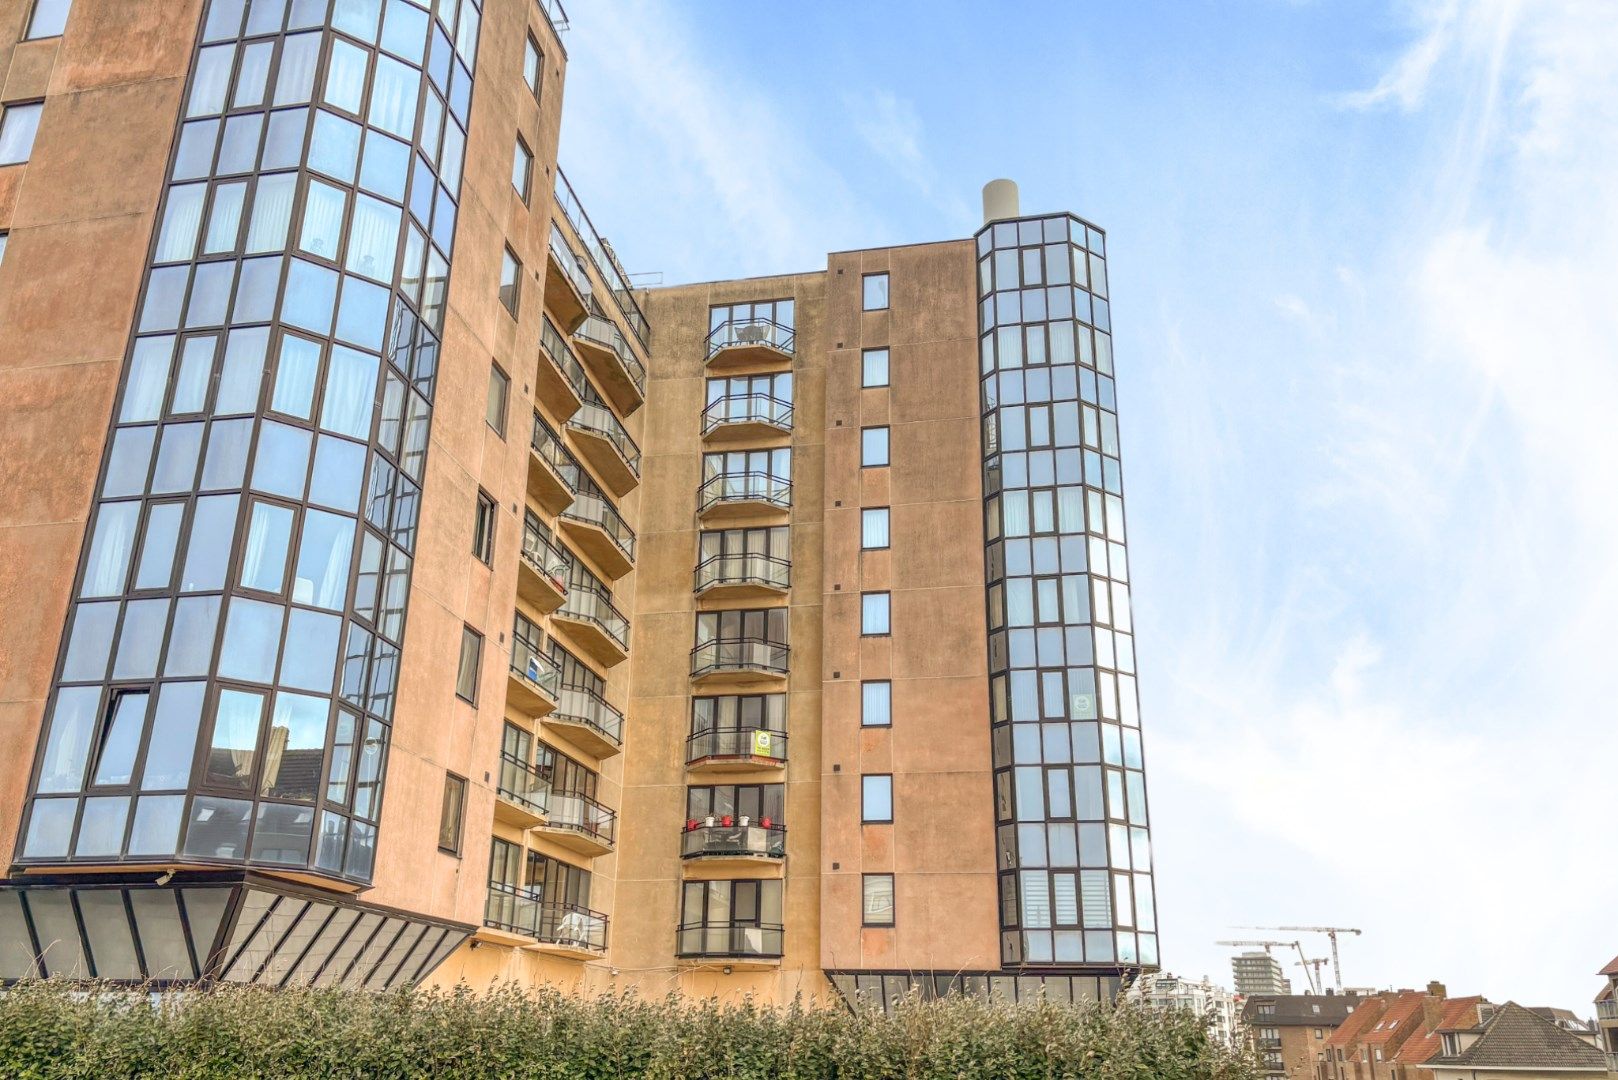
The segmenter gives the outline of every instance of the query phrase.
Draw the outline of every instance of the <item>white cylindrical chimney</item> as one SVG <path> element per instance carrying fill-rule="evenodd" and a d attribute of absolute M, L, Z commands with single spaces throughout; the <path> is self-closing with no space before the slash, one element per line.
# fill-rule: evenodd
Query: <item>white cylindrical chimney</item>
<path fill-rule="evenodd" d="M 984 224 L 997 220 L 1020 217 L 1018 188 L 1014 181 L 1002 178 L 990 181 L 982 189 Z"/>

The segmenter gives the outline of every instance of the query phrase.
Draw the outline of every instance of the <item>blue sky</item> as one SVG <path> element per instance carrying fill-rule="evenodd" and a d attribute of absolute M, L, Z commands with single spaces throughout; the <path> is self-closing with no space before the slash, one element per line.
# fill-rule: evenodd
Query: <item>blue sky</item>
<path fill-rule="evenodd" d="M 826 251 L 969 235 L 978 224 L 978 188 L 996 175 L 1019 180 L 1025 212 L 1070 209 L 1107 228 L 1163 951 L 1169 969 L 1228 981 L 1227 952 L 1211 944 L 1244 924 L 1346 924 L 1367 931 L 1342 947 L 1349 985 L 1419 986 L 1436 977 L 1455 992 L 1588 1009 L 1597 970 L 1618 951 L 1618 861 L 1612 854 L 1618 615 L 1618 22 L 1607 2 L 1413 0 L 1389 5 L 1275 0 L 1115 4 L 606 2 L 573 5 L 562 166 L 631 272 L 661 271 L 667 283 L 823 268 Z"/>

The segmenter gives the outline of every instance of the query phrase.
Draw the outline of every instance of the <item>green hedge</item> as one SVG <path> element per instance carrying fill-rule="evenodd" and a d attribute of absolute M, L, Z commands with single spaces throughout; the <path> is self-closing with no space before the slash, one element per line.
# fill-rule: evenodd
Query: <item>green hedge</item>
<path fill-rule="evenodd" d="M 306 1078 L 510 1077 L 531 1080 L 604 1080 L 625 1077 L 689 1080 L 712 1077 L 790 1080 L 817 1078 L 1081 1078 L 1101 1080 L 1253 1080 L 1253 1063 L 1214 1044 L 1201 1020 L 1188 1014 L 1161 1014 L 1133 1006 L 993 1005 L 959 999 L 902 1002 L 892 1013 L 679 1000 L 648 1001 L 629 995 L 582 999 L 547 990 L 429 991 L 377 996 L 337 991 L 222 989 L 167 997 L 154 1006 L 146 996 L 112 989 L 76 991 L 56 983 L 23 984 L 0 994 L 0 1075 L 10 1078 Z"/>

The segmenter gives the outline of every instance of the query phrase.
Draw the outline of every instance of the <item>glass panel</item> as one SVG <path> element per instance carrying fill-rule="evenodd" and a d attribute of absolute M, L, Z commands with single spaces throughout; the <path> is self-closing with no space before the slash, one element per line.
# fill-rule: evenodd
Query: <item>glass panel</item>
<path fill-rule="evenodd" d="M 196 973 L 188 951 L 177 904 L 177 894 L 173 889 L 130 889 L 129 896 L 145 962 L 145 973 L 148 978 L 159 980 L 195 978 Z"/>
<path fill-rule="evenodd" d="M 216 706 L 213 732 L 203 779 L 204 784 L 248 791 L 253 770 L 263 709 L 263 695 L 231 689 L 222 689 Z"/>
<path fill-rule="evenodd" d="M 196 857 L 241 860 L 246 854 L 246 842 L 252 807 L 252 802 L 197 795 L 193 802 L 184 845 L 183 854 Z"/>
<path fill-rule="evenodd" d="M 131 855 L 172 855 L 178 850 L 179 834 L 185 799 L 182 795 L 148 796 L 138 798 L 127 851 Z"/>
<path fill-rule="evenodd" d="M 101 857 L 118 854 L 122 851 L 130 801 L 127 795 L 86 799 L 74 849 L 75 857 Z"/>
<path fill-rule="evenodd" d="M 77 891 L 77 901 L 99 979 L 138 980 L 141 976 L 132 930 L 124 904 L 123 891 L 116 889 L 86 889 Z"/>
<path fill-rule="evenodd" d="M 27 903 L 41 951 L 47 975 L 76 980 L 88 978 L 90 974 L 69 890 L 31 890 L 27 895 Z"/>
<path fill-rule="evenodd" d="M 135 757 L 144 727 L 149 695 L 143 692 L 125 692 L 114 697 L 108 726 L 102 736 L 92 783 L 96 785 L 127 785 L 130 781 Z"/>
<path fill-rule="evenodd" d="M 202 682 L 165 683 L 160 690 L 153 716 L 152 729 L 140 786 L 144 790 L 183 789 L 189 782 L 195 751 L 205 686 Z"/>
<path fill-rule="evenodd" d="M 66 792 L 79 790 L 83 782 L 93 730 L 100 711 L 101 691 L 99 687 L 60 689 L 49 723 L 49 735 L 41 758 L 37 792 Z"/>

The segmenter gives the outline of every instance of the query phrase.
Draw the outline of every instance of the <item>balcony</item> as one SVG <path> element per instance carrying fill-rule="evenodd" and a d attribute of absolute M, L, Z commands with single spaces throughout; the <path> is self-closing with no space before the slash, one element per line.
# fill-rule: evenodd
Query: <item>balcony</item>
<path fill-rule="evenodd" d="M 539 899 L 537 892 L 522 886 L 496 881 L 490 881 L 485 906 L 484 930 L 476 935 L 482 939 L 519 947 L 532 945 L 538 918 Z"/>
<path fill-rule="evenodd" d="M 786 732 L 752 728 L 715 728 L 697 732 L 688 737 L 686 748 L 687 766 L 694 773 L 718 773 L 756 771 L 761 769 L 782 770 L 786 767 L 788 742 Z"/>
<path fill-rule="evenodd" d="M 649 349 L 649 328 L 646 318 L 635 300 L 624 272 L 610 246 L 595 228 L 562 171 L 558 168 L 554 192 L 559 209 L 583 245 L 610 293 L 623 319 L 642 346 Z"/>
<path fill-rule="evenodd" d="M 785 856 L 785 829 L 783 825 L 749 823 L 745 817 L 735 824 L 723 824 L 710 817 L 703 821 L 688 821 L 682 836 L 682 859 L 716 867 L 775 868 L 782 866 Z"/>
<path fill-rule="evenodd" d="M 536 398 L 544 401 L 557 419 L 564 422 L 575 413 L 582 404 L 589 387 L 589 381 L 581 364 L 547 315 L 543 321 L 541 336 L 540 360 L 537 366 Z"/>
<path fill-rule="evenodd" d="M 557 709 L 543 721 L 575 745 L 599 759 L 614 756 L 622 751 L 624 716 L 595 691 L 586 687 L 564 686 L 561 691 Z"/>
<path fill-rule="evenodd" d="M 567 508 L 575 499 L 581 480 L 580 467 L 553 432 L 543 425 L 536 413 L 531 436 L 531 449 L 527 488 L 528 494 L 537 504 L 550 513 L 557 513 Z"/>
<path fill-rule="evenodd" d="M 565 551 L 549 537 L 525 524 L 520 551 L 518 596 L 544 614 L 553 611 L 566 600 L 571 560 Z"/>
<path fill-rule="evenodd" d="M 598 662 L 607 667 L 615 666 L 627 659 L 629 622 L 613 604 L 609 594 L 598 586 L 590 584 L 573 584 L 565 603 L 553 613 L 553 629 L 566 634 L 573 643 Z"/>
<path fill-rule="evenodd" d="M 575 904 L 540 902 L 533 934 L 538 943 L 529 947 L 538 952 L 576 959 L 594 959 L 604 954 L 607 946 L 608 917 L 604 914 Z"/>
<path fill-rule="evenodd" d="M 555 662 L 525 641 L 514 637 L 508 679 L 507 704 L 534 718 L 543 716 L 554 710 L 557 704 L 560 685 L 560 672 Z"/>
<path fill-rule="evenodd" d="M 554 315 L 559 326 L 567 333 L 571 333 L 588 317 L 592 286 L 581 260 L 572 250 L 557 225 L 553 221 L 548 248 L 547 271 L 544 292 L 544 306 Z"/>
<path fill-rule="evenodd" d="M 766 394 L 740 394 L 724 396 L 708 403 L 702 414 L 702 435 L 711 442 L 755 440 L 790 434 L 793 424 L 793 404 Z"/>
<path fill-rule="evenodd" d="M 579 793 L 552 792 L 549 800 L 547 820 L 534 830 L 562 846 L 583 855 L 594 857 L 609 853 L 615 847 L 616 813 L 594 799 Z"/>
<path fill-rule="evenodd" d="M 1618 1019 L 1618 1000 L 1609 1000 L 1598 1001 L 1596 1004 L 1596 1015 L 1598 1019 Z"/>
<path fill-rule="evenodd" d="M 633 569 L 636 537 L 634 532 L 614 507 L 603 496 L 581 492 L 559 518 L 558 525 L 578 550 L 589 556 L 607 577 L 614 580 L 623 576 Z"/>
<path fill-rule="evenodd" d="M 698 490 L 698 514 L 705 519 L 721 517 L 740 519 L 779 518 L 790 511 L 792 489 L 791 480 L 762 472 L 719 473 L 706 479 Z"/>
<path fill-rule="evenodd" d="M 724 370 L 762 364 L 773 365 L 792 361 L 795 349 L 795 332 L 793 328 L 769 319 L 748 318 L 727 320 L 711 331 L 706 340 L 706 364 L 710 370 Z"/>
<path fill-rule="evenodd" d="M 741 970 L 771 968 L 779 965 L 783 952 L 783 926 L 764 924 L 751 925 L 730 922 L 682 923 L 677 932 L 677 958 L 704 965 L 723 966 Z"/>
<path fill-rule="evenodd" d="M 720 638 L 698 644 L 691 652 L 691 675 L 693 680 L 706 685 L 720 685 L 764 679 L 784 681 L 788 674 L 789 647 L 784 643 L 752 638 Z"/>
<path fill-rule="evenodd" d="M 503 751 L 501 755 L 495 814 L 497 820 L 521 829 L 533 828 L 544 820 L 549 785 L 530 764 L 516 756 Z"/>
<path fill-rule="evenodd" d="M 640 484 L 640 450 L 611 409 L 599 403 L 586 401 L 566 424 L 581 454 L 590 464 L 609 490 L 617 497 L 622 497 Z"/>
<path fill-rule="evenodd" d="M 574 340 L 580 354 L 611 400 L 626 416 L 636 411 L 645 401 L 646 368 L 634 352 L 630 342 L 611 319 L 592 313 L 574 330 Z"/>
<path fill-rule="evenodd" d="M 694 591 L 696 595 L 745 599 L 784 595 L 790 588 L 791 563 L 788 559 L 757 553 L 714 554 L 698 564 L 694 574 Z"/>

